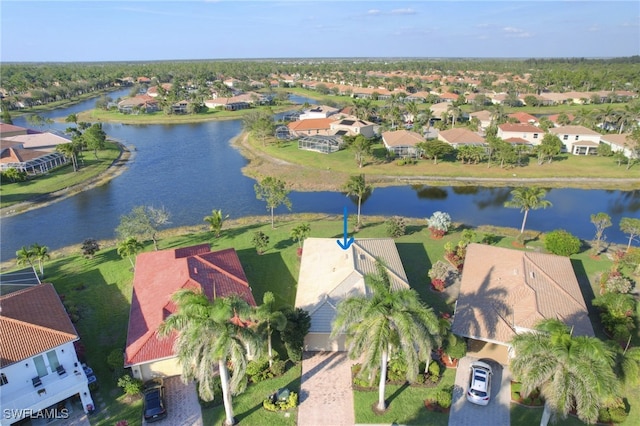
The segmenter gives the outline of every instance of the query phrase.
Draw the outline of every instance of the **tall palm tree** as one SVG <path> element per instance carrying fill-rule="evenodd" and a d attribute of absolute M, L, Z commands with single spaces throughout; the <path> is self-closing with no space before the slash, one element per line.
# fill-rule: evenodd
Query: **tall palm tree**
<path fill-rule="evenodd" d="M 221 209 L 213 209 L 211 216 L 206 216 L 203 220 L 209 224 L 210 229 L 214 234 L 215 238 L 218 238 L 220 235 L 222 227 L 224 222 L 229 216 L 229 215 L 224 216 Z"/>
<path fill-rule="evenodd" d="M 524 215 L 520 232 L 521 235 L 524 231 L 528 214 L 530 210 L 535 210 L 537 209 L 551 207 L 552 203 L 544 198 L 546 195 L 546 190 L 538 187 L 520 187 L 511 191 L 512 199 L 504 203 L 504 206 L 510 208 L 520 208 Z"/>
<path fill-rule="evenodd" d="M 408 382 L 414 380 L 418 373 L 420 361 L 429 361 L 431 349 L 439 346 L 440 340 L 438 333 L 439 321 L 432 309 L 423 304 L 413 289 L 393 289 L 387 270 L 381 262 L 376 261 L 377 275 L 366 275 L 365 281 L 369 295 L 355 296 L 342 300 L 337 307 L 337 314 L 332 327 L 332 337 L 345 333 L 347 340 L 349 357 L 353 359 L 363 357 L 361 374 L 368 374 L 371 381 L 375 380 L 376 374 L 380 372 L 378 409 L 383 411 L 386 407 L 384 395 L 387 367 L 387 363 L 391 355 L 397 354 L 406 361 Z"/>
<path fill-rule="evenodd" d="M 20 250 L 16 251 L 16 263 L 19 265 L 23 265 L 27 264 L 33 268 L 35 274 L 35 267 L 33 262 L 34 258 L 34 254 L 32 250 L 26 246 L 22 246 Z"/>
<path fill-rule="evenodd" d="M 594 337 L 572 336 L 569 328 L 557 319 L 546 319 L 537 324 L 534 331 L 516 335 L 511 342 L 515 351 L 515 356 L 510 366 L 515 378 L 521 382 L 523 395 L 527 395 L 538 388 L 545 401 L 545 410 L 541 424 L 547 424 L 551 414 L 559 415 L 564 419 L 573 408 L 581 420 L 591 423 L 597 421 L 599 409 L 615 396 L 617 389 L 617 381 L 614 371 L 614 353 L 604 342 Z"/>
<path fill-rule="evenodd" d="M 273 329 L 280 331 L 283 331 L 287 324 L 287 319 L 283 312 L 274 309 L 275 297 L 272 292 L 266 291 L 263 296 L 263 304 L 255 309 L 252 314 L 252 318 L 257 321 L 257 330 L 261 335 L 265 335 L 267 340 L 269 363 L 270 368 L 273 364 L 272 337 Z"/>
<path fill-rule="evenodd" d="M 346 192 L 347 196 L 352 196 L 357 197 L 358 201 L 357 206 L 358 206 L 357 213 L 357 222 L 356 226 L 359 227 L 361 223 L 360 221 L 361 205 L 363 197 L 364 197 L 373 190 L 373 187 L 367 184 L 365 178 L 365 174 L 353 175 L 352 174 L 342 189 Z"/>
<path fill-rule="evenodd" d="M 143 250 L 144 246 L 143 243 L 138 241 L 135 237 L 129 237 L 119 243 L 117 248 L 117 252 L 122 258 L 127 257 L 129 260 L 133 268 L 135 268 L 133 257 Z"/>
<path fill-rule="evenodd" d="M 460 107 L 452 103 L 452 104 L 448 105 L 447 110 L 448 115 L 451 117 L 452 121 L 452 127 L 455 127 L 456 122 L 458 118 L 462 115 L 462 111 Z"/>
<path fill-rule="evenodd" d="M 44 275 L 44 261 L 50 258 L 48 251 L 48 247 L 39 245 L 38 243 L 34 243 L 31 247 L 31 251 L 34 259 L 37 260 L 41 276 Z"/>
<path fill-rule="evenodd" d="M 181 366 L 183 380 L 197 380 L 199 384 L 198 391 L 201 398 L 206 401 L 211 401 L 214 397 L 213 379 L 218 372 L 220 376 L 227 426 L 235 424 L 231 395 L 243 391 L 246 385 L 245 374 L 248 358 L 248 352 L 256 356 L 260 355 L 260 339 L 253 329 L 247 326 L 246 318 L 251 308 L 245 301 L 236 296 L 215 299 L 211 301 L 203 294 L 184 289 L 175 293 L 172 298 L 178 307 L 177 311 L 169 316 L 158 328 L 159 335 L 165 337 L 173 332 L 177 332 L 174 348 Z M 227 365 L 233 365 L 233 370 L 231 375 Z"/>

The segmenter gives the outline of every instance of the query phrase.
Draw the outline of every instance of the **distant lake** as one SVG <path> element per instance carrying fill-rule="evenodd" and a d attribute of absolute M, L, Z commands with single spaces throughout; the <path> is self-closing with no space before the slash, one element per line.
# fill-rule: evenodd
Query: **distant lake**
<path fill-rule="evenodd" d="M 247 162 L 229 142 L 243 131 L 241 120 L 171 125 L 128 125 L 104 123 L 103 127 L 109 136 L 135 149 L 135 156 L 124 173 L 106 184 L 45 207 L 0 220 L 1 261 L 15 257 L 15 251 L 22 246 L 37 243 L 48 246 L 51 250 L 80 242 L 86 238 L 104 239 L 113 237 L 121 216 L 137 205 L 163 206 L 172 214 L 171 227 L 203 224 L 203 217 L 211 214 L 212 209 L 219 208 L 233 217 L 267 214 L 265 204 L 254 197 L 254 180 L 243 175 L 240 170 Z M 503 208 L 511 187 L 402 186 L 377 188 L 363 206 L 363 215 L 396 215 L 425 218 L 437 210 L 448 212 L 454 220 L 474 226 L 486 224 L 519 228 L 522 218 L 520 210 Z M 611 215 L 614 226 L 605 230 L 609 242 L 626 243 L 626 239 L 617 226 L 621 217 L 640 217 L 640 191 L 550 189 L 547 197 L 553 204 L 552 208 L 530 212 L 526 228 L 544 231 L 562 228 L 584 239 L 592 239 L 595 229 L 589 218 L 590 214 L 602 211 Z M 355 214 L 356 205 L 339 192 L 295 192 L 290 193 L 294 213 L 311 212 L 341 214 L 345 204 Z M 95 99 L 43 115 L 49 118 L 57 118 L 94 108 Z M 16 118 L 13 124 L 29 127 L 24 118 Z M 64 130 L 68 123 L 54 123 L 51 128 Z M 127 95 L 128 90 L 112 93 L 113 98 Z M 305 98 L 295 97 L 296 102 L 304 104 Z M 287 209 L 279 208 L 276 213 L 286 213 Z"/>

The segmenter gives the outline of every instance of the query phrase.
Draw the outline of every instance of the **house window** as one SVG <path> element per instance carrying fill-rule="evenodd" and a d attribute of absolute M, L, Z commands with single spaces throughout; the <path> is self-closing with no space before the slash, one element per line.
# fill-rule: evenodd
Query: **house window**
<path fill-rule="evenodd" d="M 533 139 L 538 139 L 538 134 L 536 133 L 534 134 L 533 135 Z"/>
<path fill-rule="evenodd" d="M 9 382 L 8 381 L 6 375 L 3 373 L 1 373 L 0 376 L 0 386 L 5 385 Z"/>
<path fill-rule="evenodd" d="M 568 135 L 563 135 L 563 140 L 568 140 Z"/>
<path fill-rule="evenodd" d="M 45 363 L 44 359 L 42 355 L 39 355 L 33 358 L 36 369 L 39 377 L 43 377 L 49 374 L 47 369 Z"/>
<path fill-rule="evenodd" d="M 58 367 L 60 365 L 55 350 L 46 353 L 51 371 L 54 372 Z"/>
<path fill-rule="evenodd" d="M 576 142 L 578 140 L 579 138 L 579 137 L 577 134 L 575 137 Z"/>

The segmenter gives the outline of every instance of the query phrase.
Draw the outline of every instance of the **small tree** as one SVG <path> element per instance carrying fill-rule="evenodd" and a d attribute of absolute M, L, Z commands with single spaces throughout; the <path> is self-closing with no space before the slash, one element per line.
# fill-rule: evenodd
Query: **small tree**
<path fill-rule="evenodd" d="M 624 217 L 620 221 L 620 230 L 624 233 L 629 235 L 629 238 L 627 248 L 627 253 L 631 247 L 631 243 L 636 237 L 640 235 L 640 219 L 636 218 Z"/>
<path fill-rule="evenodd" d="M 406 223 L 403 217 L 395 216 L 386 221 L 386 233 L 389 237 L 394 238 L 400 237 L 406 234 Z"/>
<path fill-rule="evenodd" d="M 142 391 L 143 386 L 141 381 L 137 379 L 132 378 L 129 374 L 124 375 L 118 379 L 117 385 L 122 388 L 127 396 L 135 396 L 139 395 Z"/>
<path fill-rule="evenodd" d="M 572 235 L 572 234 L 565 230 L 560 229 L 549 232 L 545 237 L 544 240 L 545 249 L 554 254 L 562 256 L 570 256 L 579 252 L 581 245 L 580 239 Z"/>
<path fill-rule="evenodd" d="M 356 162 L 359 168 L 363 168 L 365 158 L 371 154 L 372 149 L 371 145 L 371 141 L 367 139 L 362 135 L 358 134 L 350 145 L 350 149 L 354 152 Z"/>
<path fill-rule="evenodd" d="M 598 212 L 600 213 L 590 215 L 591 222 L 596 228 L 595 240 L 594 249 L 594 254 L 600 253 L 602 249 L 602 243 L 605 238 L 604 234 L 604 230 L 612 225 L 611 218 L 607 213 L 603 212 Z"/>
<path fill-rule="evenodd" d="M 257 231 L 253 233 L 252 242 L 258 254 L 261 255 L 264 253 L 269 243 L 269 236 L 261 231 Z"/>
<path fill-rule="evenodd" d="M 96 252 L 100 250 L 100 246 L 97 240 L 96 240 L 92 238 L 88 238 L 83 241 L 81 248 L 83 257 L 93 258 Z"/>
<path fill-rule="evenodd" d="M 222 227 L 224 222 L 229 216 L 229 215 L 224 216 L 221 209 L 214 209 L 211 216 L 206 216 L 203 220 L 209 224 L 210 230 L 214 235 L 217 239 L 220 235 Z"/>
<path fill-rule="evenodd" d="M 116 229 L 116 232 L 120 238 L 125 239 L 132 237 L 139 237 L 145 240 L 152 239 L 156 252 L 158 249 L 158 233 L 160 228 L 165 225 L 170 223 L 170 214 L 164 207 L 160 208 L 156 208 L 151 206 L 135 206 L 128 215 L 121 216 L 120 223 Z"/>
<path fill-rule="evenodd" d="M 447 233 L 452 223 L 450 215 L 447 213 L 439 211 L 435 211 L 431 217 L 426 219 L 428 227 L 433 237 L 440 238 Z"/>
<path fill-rule="evenodd" d="M 310 232 L 310 227 L 308 223 L 302 223 L 291 230 L 290 236 L 298 243 L 298 246 L 301 250 L 303 241 L 309 236 Z"/>
<path fill-rule="evenodd" d="M 33 254 L 33 258 L 37 261 L 39 268 L 41 276 L 44 275 L 44 261 L 48 260 L 50 257 L 47 246 L 43 246 L 36 243 L 31 245 L 31 251 Z"/>
<path fill-rule="evenodd" d="M 289 359 L 293 362 L 298 362 L 302 359 L 302 355 L 304 343 L 304 339 L 308 332 L 311 326 L 311 320 L 308 312 L 300 308 L 294 308 L 287 307 L 284 311 L 287 321 L 285 328 L 281 333 L 281 337 L 287 351 Z"/>
<path fill-rule="evenodd" d="M 129 237 L 119 243 L 117 249 L 117 253 L 123 258 L 128 258 L 133 268 L 135 268 L 135 265 L 133 259 L 145 246 L 134 237 Z"/>
<path fill-rule="evenodd" d="M 281 205 L 285 205 L 291 211 L 291 203 L 288 197 L 290 191 L 286 186 L 285 182 L 273 177 L 267 177 L 254 185 L 255 194 L 257 199 L 265 201 L 267 205 L 267 209 L 271 211 L 271 223 L 272 229 L 275 229 L 274 222 L 274 209 Z"/>

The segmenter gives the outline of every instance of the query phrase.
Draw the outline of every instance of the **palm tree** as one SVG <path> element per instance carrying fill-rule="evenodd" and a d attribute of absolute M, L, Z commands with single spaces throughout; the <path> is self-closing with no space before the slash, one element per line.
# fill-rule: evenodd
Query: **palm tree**
<path fill-rule="evenodd" d="M 458 118 L 462 115 L 462 111 L 460 107 L 456 105 L 452 104 L 448 105 L 447 110 L 448 115 L 450 115 L 452 120 L 452 128 L 455 127 L 456 122 Z"/>
<path fill-rule="evenodd" d="M 32 250 L 26 246 L 22 246 L 20 250 L 16 251 L 16 263 L 19 265 L 23 265 L 27 264 L 31 266 L 35 274 L 35 267 L 33 263 L 34 258 L 34 254 Z"/>
<path fill-rule="evenodd" d="M 512 199 L 504 203 L 504 206 L 510 208 L 520 208 L 522 213 L 524 211 L 524 216 L 520 232 L 521 235 L 524 231 L 529 210 L 535 210 L 537 209 L 551 207 L 552 203 L 544 198 L 546 195 L 546 190 L 538 187 L 520 187 L 511 191 Z"/>
<path fill-rule="evenodd" d="M 246 326 L 246 319 L 251 307 L 244 300 L 236 296 L 215 299 L 211 301 L 203 294 L 182 288 L 171 297 L 178 307 L 177 311 L 169 316 L 158 328 L 159 335 L 164 338 L 175 331 L 178 335 L 173 346 L 182 370 L 182 379 L 186 381 L 195 379 L 199 382 L 198 390 L 200 397 L 207 402 L 214 399 L 213 379 L 217 372 L 220 376 L 226 418 L 224 424 L 231 425 L 235 424 L 231 395 L 243 391 L 246 385 L 245 374 L 248 358 L 248 352 L 256 356 L 260 355 L 260 340 L 252 328 Z M 229 371 L 228 364 L 234 367 L 231 375 Z"/>
<path fill-rule="evenodd" d="M 133 256 L 137 255 L 144 247 L 143 243 L 138 241 L 135 237 L 129 237 L 119 243 L 117 248 L 117 252 L 122 258 L 127 257 L 129 260 L 133 268 L 136 268 L 133 260 Z"/>
<path fill-rule="evenodd" d="M 346 183 L 343 188 L 347 195 L 357 197 L 358 201 L 357 206 L 358 206 L 357 213 L 357 222 L 356 226 L 359 227 L 361 223 L 360 220 L 361 205 L 363 197 L 364 197 L 373 190 L 372 186 L 366 184 L 365 177 L 364 173 L 359 175 L 352 175 Z"/>
<path fill-rule="evenodd" d="M 365 280 L 369 295 L 355 296 L 345 299 L 338 304 L 336 317 L 334 321 L 331 334 L 333 338 L 346 333 L 349 357 L 353 359 L 363 357 L 361 374 L 368 374 L 372 383 L 376 375 L 380 371 L 378 410 L 385 410 L 385 387 L 387 363 L 391 355 L 400 355 L 407 364 L 407 380 L 412 381 L 417 377 L 420 362 L 429 360 L 432 348 L 440 346 L 440 339 L 438 334 L 439 322 L 432 309 L 423 304 L 414 289 L 393 289 L 387 270 L 381 262 L 376 261 L 377 275 L 366 275 Z"/>
<path fill-rule="evenodd" d="M 66 158 L 71 160 L 75 172 L 78 170 L 78 166 L 77 155 L 80 148 L 78 144 L 73 142 L 69 142 L 71 143 L 66 143 L 57 145 L 56 150 L 62 154 Z"/>
<path fill-rule="evenodd" d="M 302 244 L 305 238 L 309 237 L 310 231 L 310 227 L 308 223 L 303 223 L 291 229 L 290 237 L 297 241 L 299 248 L 302 248 Z"/>
<path fill-rule="evenodd" d="M 265 335 L 267 339 L 269 363 L 270 368 L 273 365 L 272 342 L 271 338 L 273 330 L 283 331 L 287 324 L 287 319 L 283 312 L 274 309 L 275 297 L 272 292 L 266 291 L 263 296 L 263 304 L 255 309 L 252 314 L 253 319 L 257 320 L 257 330 L 260 335 Z"/>
<path fill-rule="evenodd" d="M 44 269 L 43 267 L 44 261 L 50 258 L 50 256 L 48 253 L 48 246 L 42 246 L 34 242 L 31 247 L 31 251 L 34 259 L 37 260 L 41 277 L 44 273 Z"/>
<path fill-rule="evenodd" d="M 534 331 L 516 335 L 511 342 L 516 354 L 510 365 L 514 377 L 522 383 L 522 395 L 528 395 L 538 388 L 545 401 L 545 409 L 541 425 L 546 425 L 552 413 L 565 419 L 570 410 L 575 409 L 579 418 L 588 423 L 593 423 L 597 420 L 599 410 L 617 391 L 617 381 L 614 371 L 614 352 L 602 341 L 593 337 L 580 336 L 574 337 L 568 327 L 558 319 L 546 319 L 537 324 Z"/>
<path fill-rule="evenodd" d="M 209 224 L 210 229 L 214 234 L 215 238 L 218 238 L 220 235 L 222 227 L 224 222 L 230 215 L 223 216 L 222 210 L 218 209 L 216 210 L 214 209 L 211 216 L 206 216 L 203 220 Z"/>

